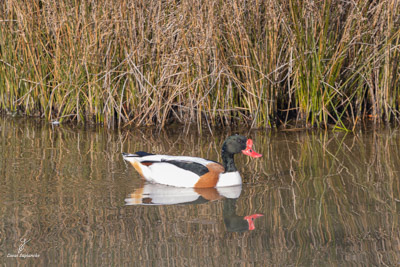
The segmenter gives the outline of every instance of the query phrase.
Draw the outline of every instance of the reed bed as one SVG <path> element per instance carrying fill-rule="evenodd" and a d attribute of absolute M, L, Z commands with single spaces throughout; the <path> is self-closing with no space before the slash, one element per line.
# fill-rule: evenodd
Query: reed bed
<path fill-rule="evenodd" d="M 400 120 L 399 106 L 400 8 L 397 0 L 375 1 L 305 1 L 295 0 L 205 1 L 175 0 L 157 1 L 95 0 L 83 1 L 63 0 L 57 1 L 7 0 L 0 3 L 0 108 L 3 112 L 40 116 L 50 120 L 98 123 L 108 126 L 155 125 L 161 127 L 173 122 L 210 126 L 247 125 L 255 128 L 294 125 L 305 127 L 326 127 L 333 124 L 336 128 L 349 129 L 365 118 L 377 122 Z"/>

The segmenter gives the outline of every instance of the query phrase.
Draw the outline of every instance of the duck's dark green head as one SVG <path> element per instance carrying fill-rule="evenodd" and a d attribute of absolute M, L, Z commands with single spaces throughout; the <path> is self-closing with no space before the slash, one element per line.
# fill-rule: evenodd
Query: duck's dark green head
<path fill-rule="evenodd" d="M 253 143 L 252 139 L 248 139 L 244 136 L 238 135 L 232 135 L 226 139 L 222 147 L 222 151 L 232 154 L 242 153 L 249 156 L 256 158 L 263 156 L 252 149 Z"/>

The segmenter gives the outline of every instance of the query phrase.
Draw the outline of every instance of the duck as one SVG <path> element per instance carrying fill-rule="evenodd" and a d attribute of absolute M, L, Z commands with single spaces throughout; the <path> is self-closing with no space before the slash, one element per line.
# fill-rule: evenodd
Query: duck
<path fill-rule="evenodd" d="M 240 185 L 242 184 L 242 179 L 235 165 L 234 159 L 234 155 L 241 153 L 256 159 L 263 156 L 253 150 L 253 140 L 241 135 L 235 134 L 227 138 L 222 145 L 221 154 L 223 164 L 217 162 L 212 160 L 204 159 L 199 157 L 185 156 L 162 155 L 139 151 L 133 154 L 126 153 L 122 153 L 123 159 L 131 164 L 144 180 L 148 182 L 178 187 L 200 188 L 225 187 Z"/>

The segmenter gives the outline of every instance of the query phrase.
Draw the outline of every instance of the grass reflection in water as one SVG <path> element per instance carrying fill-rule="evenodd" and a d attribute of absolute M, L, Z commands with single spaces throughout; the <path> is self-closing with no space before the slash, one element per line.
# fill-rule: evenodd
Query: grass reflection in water
<path fill-rule="evenodd" d="M 245 183 L 237 199 L 217 199 L 197 205 L 126 206 L 125 199 L 141 187 L 141 181 L 133 169 L 122 160 L 120 152 L 142 150 L 175 155 L 189 155 L 219 160 L 221 144 L 230 133 L 208 135 L 189 132 L 187 136 L 178 131 L 161 132 L 148 130 L 124 132 L 114 132 L 92 128 L 87 129 L 64 126 L 54 127 L 31 121 L 1 118 L 0 123 L 1 144 L 0 149 L 0 201 L 0 257 L 9 265 L 24 261 L 39 264 L 63 263 L 75 265 L 121 264 L 148 265 L 218 265 L 255 263 L 259 265 L 338 265 L 347 264 L 378 265 L 396 265 L 399 261 L 399 191 L 399 132 L 395 129 L 384 129 L 347 134 L 318 131 L 306 132 L 259 132 L 245 133 L 253 138 L 255 147 L 263 156 L 263 160 L 253 161 L 245 157 L 237 157 L 236 161 Z M 225 219 L 228 214 L 240 215 L 265 214 L 255 220 L 255 231 L 229 232 Z M 22 238 L 29 240 L 24 249 L 27 254 L 37 254 L 41 257 L 27 259 L 7 257 L 7 254 L 16 254 Z"/>

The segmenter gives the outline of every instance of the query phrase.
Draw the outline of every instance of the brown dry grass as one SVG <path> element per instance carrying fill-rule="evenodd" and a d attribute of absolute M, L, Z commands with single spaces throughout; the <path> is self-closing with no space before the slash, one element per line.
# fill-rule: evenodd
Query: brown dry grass
<path fill-rule="evenodd" d="M 157 125 L 161 127 L 174 120 L 187 125 L 191 123 L 210 126 L 244 124 L 254 127 L 271 127 L 277 125 L 295 124 L 308 127 L 334 125 L 339 128 L 347 128 L 365 118 L 372 118 L 375 122 L 399 120 L 399 41 L 400 8 L 397 0 L 375 1 L 256 1 L 164 1 L 130 1 L 122 0 L 104 1 L 28 1 L 8 0 L 0 3 L 0 108 L 8 112 L 42 116 L 49 120 L 70 120 L 100 123 L 110 126 L 119 125 Z"/>

